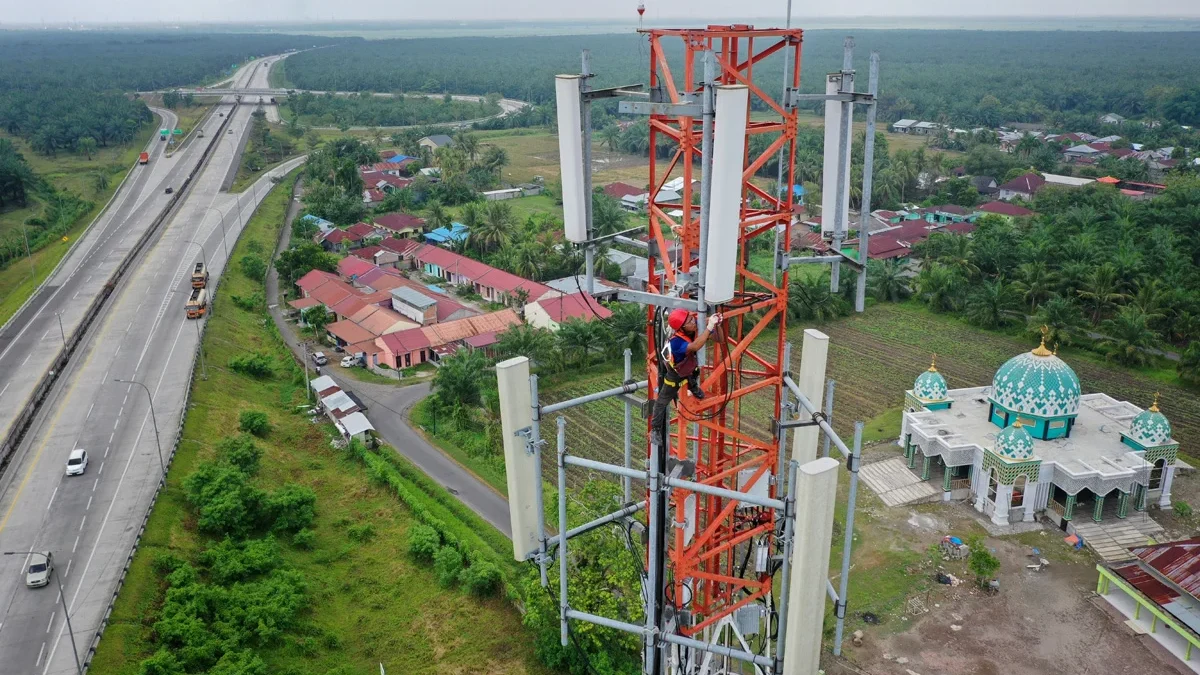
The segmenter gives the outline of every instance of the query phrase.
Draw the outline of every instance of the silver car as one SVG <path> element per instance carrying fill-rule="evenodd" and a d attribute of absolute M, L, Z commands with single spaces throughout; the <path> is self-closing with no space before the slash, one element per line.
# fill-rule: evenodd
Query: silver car
<path fill-rule="evenodd" d="M 31 560 L 26 577 L 26 586 L 33 588 L 42 587 L 48 585 L 53 569 L 52 555 L 49 551 L 40 553 L 35 553 L 31 556 Z"/>

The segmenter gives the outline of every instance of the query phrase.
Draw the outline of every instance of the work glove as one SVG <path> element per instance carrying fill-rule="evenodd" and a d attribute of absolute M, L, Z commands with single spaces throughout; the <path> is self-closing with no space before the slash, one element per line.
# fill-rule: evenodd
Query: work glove
<path fill-rule="evenodd" d="M 707 319 L 707 330 L 711 332 L 721 321 L 723 317 L 719 314 L 714 314 Z"/>

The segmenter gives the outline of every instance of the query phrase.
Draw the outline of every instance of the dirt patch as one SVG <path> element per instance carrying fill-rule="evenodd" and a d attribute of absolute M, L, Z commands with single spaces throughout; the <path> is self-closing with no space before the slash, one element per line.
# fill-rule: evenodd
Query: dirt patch
<path fill-rule="evenodd" d="M 908 572 L 932 577 L 940 570 L 964 579 L 958 587 L 931 583 L 924 591 L 910 595 L 899 616 L 884 616 L 880 626 L 854 625 L 848 632 L 864 630 L 863 646 L 856 647 L 848 640 L 845 647 L 846 667 L 831 664 L 830 673 L 848 672 L 941 675 L 985 674 L 1026 675 L 1087 673 L 1130 674 L 1183 672 L 1155 647 L 1148 648 L 1119 621 L 1109 616 L 1093 592 L 1096 582 L 1095 560 L 1089 552 L 1069 549 L 1056 529 L 1009 537 L 987 537 L 982 542 L 1001 560 L 1000 593 L 987 595 L 974 584 L 964 562 L 938 560 L 930 557 Z M 964 504 L 889 509 L 873 526 L 893 525 L 914 548 L 935 543 L 947 532 L 967 536 L 982 531 L 972 510 Z M 1042 573 L 1028 570 L 1030 547 L 1035 545 L 1053 562 Z"/>

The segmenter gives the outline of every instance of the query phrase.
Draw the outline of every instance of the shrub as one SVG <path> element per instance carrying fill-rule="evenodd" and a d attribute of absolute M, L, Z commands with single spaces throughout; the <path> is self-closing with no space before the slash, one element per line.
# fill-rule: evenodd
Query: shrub
<path fill-rule="evenodd" d="M 252 577 L 265 573 L 279 566 L 282 560 L 277 542 L 272 536 L 267 538 L 249 540 L 239 543 L 227 538 L 211 547 L 200 555 L 200 562 L 207 567 L 211 580 L 224 585 L 247 581 Z"/>
<path fill-rule="evenodd" d="M 267 264 L 260 256 L 253 254 L 247 254 L 240 259 L 239 263 L 242 273 L 251 280 L 259 281 L 263 279 L 267 270 Z"/>
<path fill-rule="evenodd" d="M 164 575 L 173 571 L 185 563 L 183 560 L 172 553 L 167 552 L 157 554 L 152 563 L 152 569 L 156 572 Z"/>
<path fill-rule="evenodd" d="M 461 571 L 459 578 L 465 589 L 474 596 L 489 596 L 494 594 L 501 584 L 501 576 L 499 568 L 494 564 L 485 560 L 474 560 L 472 564 Z"/>
<path fill-rule="evenodd" d="M 1177 516 L 1181 518 L 1190 518 L 1193 514 L 1193 509 L 1187 501 L 1181 500 L 1173 501 L 1173 509 Z"/>
<path fill-rule="evenodd" d="M 982 539 L 975 537 L 969 542 L 970 553 L 968 561 L 968 567 L 976 576 L 980 583 L 985 583 L 993 579 L 1000 566 L 1000 562 L 987 548 Z"/>
<path fill-rule="evenodd" d="M 408 552 L 420 561 L 431 562 L 441 545 L 441 538 L 436 529 L 424 524 L 415 524 L 408 530 Z"/>
<path fill-rule="evenodd" d="M 263 491 L 249 484 L 247 475 L 237 467 L 224 463 L 204 462 L 184 480 L 185 497 L 197 511 L 197 526 L 203 532 L 219 536 L 245 537 L 258 522 L 265 495 Z"/>
<path fill-rule="evenodd" d="M 315 545 L 315 535 L 312 530 L 305 528 L 300 528 L 293 536 L 292 541 L 294 546 L 303 550 L 312 550 Z"/>
<path fill-rule="evenodd" d="M 434 556 L 434 568 L 439 584 L 445 588 L 451 587 L 459 577 L 463 567 L 463 557 L 455 548 L 447 546 L 441 548 Z"/>
<path fill-rule="evenodd" d="M 239 418 L 239 426 L 240 430 L 260 437 L 265 437 L 269 432 L 271 427 L 268 416 L 264 412 L 247 410 L 240 413 Z"/>
<path fill-rule="evenodd" d="M 248 296 L 231 295 L 231 299 L 236 306 L 246 311 L 256 311 L 262 307 L 264 300 L 262 293 L 255 292 Z"/>
<path fill-rule="evenodd" d="M 354 541 L 363 542 L 372 540 L 375 536 L 375 529 L 371 523 L 362 523 L 350 526 L 347 530 L 347 536 Z"/>
<path fill-rule="evenodd" d="M 247 475 L 252 476 L 258 472 L 262 451 L 254 441 L 252 437 L 246 434 L 227 437 L 218 442 L 217 449 L 219 458 L 239 469 Z"/>
<path fill-rule="evenodd" d="M 279 531 L 296 531 L 308 527 L 315 518 L 315 508 L 316 494 L 311 488 L 292 483 L 288 483 L 273 492 L 266 500 L 265 509 L 272 523 L 272 529 Z"/>
<path fill-rule="evenodd" d="M 271 356 L 256 352 L 231 358 L 228 365 L 235 372 L 260 379 L 269 377 L 275 374 Z"/>

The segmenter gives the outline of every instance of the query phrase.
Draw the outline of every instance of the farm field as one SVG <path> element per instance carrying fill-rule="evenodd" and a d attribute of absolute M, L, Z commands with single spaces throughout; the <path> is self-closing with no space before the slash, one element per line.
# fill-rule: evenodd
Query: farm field
<path fill-rule="evenodd" d="M 1034 340 L 983 331 L 947 315 L 934 314 L 915 304 L 883 304 L 871 305 L 866 312 L 815 327 L 830 335 L 829 376 L 836 381 L 834 426 L 845 439 L 851 435 L 856 419 L 869 423 L 865 433 L 868 440 L 891 438 L 899 434 L 899 409 L 916 376 L 928 368 L 932 353 L 937 352 L 938 367 L 951 388 L 988 385 L 997 368 L 1010 358 L 1037 345 Z M 1079 375 L 1084 393 L 1101 392 L 1146 408 L 1156 392 L 1161 392 L 1161 406 L 1173 426 L 1174 434 L 1185 454 L 1200 438 L 1200 397 L 1179 386 L 1108 362 L 1093 354 L 1076 349 L 1062 349 L 1059 354 Z M 623 418 L 621 404 L 608 401 L 567 411 L 569 442 L 588 456 L 607 461 L 621 459 Z M 582 376 L 567 383 L 543 389 L 543 402 L 559 401 L 620 383 L 620 373 L 615 370 Z M 746 401 L 741 412 L 747 428 L 765 432 L 773 405 L 766 396 Z M 793 366 L 799 368 L 803 326 L 794 324 L 788 329 L 793 346 Z M 761 355 L 774 355 L 774 345 L 764 340 L 757 345 Z M 543 434 L 553 443 L 552 423 L 543 425 Z M 645 423 L 636 418 L 635 430 Z"/>

